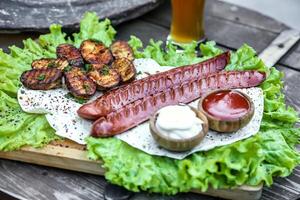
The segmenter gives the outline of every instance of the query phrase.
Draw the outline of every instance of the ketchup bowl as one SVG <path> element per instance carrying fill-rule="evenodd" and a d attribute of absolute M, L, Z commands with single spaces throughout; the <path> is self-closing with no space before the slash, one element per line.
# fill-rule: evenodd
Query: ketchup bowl
<path fill-rule="evenodd" d="M 206 135 L 208 131 L 208 122 L 206 116 L 202 113 L 196 109 L 189 106 L 185 105 L 186 107 L 190 108 L 191 111 L 195 113 L 195 117 L 199 120 L 202 121 L 201 124 L 199 131 L 195 132 L 196 133 L 191 136 L 180 138 L 175 138 L 163 132 L 162 133 L 160 129 L 157 125 L 157 120 L 159 115 L 160 115 L 159 111 L 154 114 L 150 119 L 150 129 L 152 136 L 159 145 L 164 148 L 168 150 L 180 152 L 178 151 L 185 151 L 190 150 L 194 147 L 198 145 L 204 138 Z M 182 132 L 180 133 L 184 134 L 187 132 Z M 174 116 L 177 113 L 173 113 Z"/>
<path fill-rule="evenodd" d="M 252 118 L 254 114 L 254 105 L 252 101 L 249 96 L 240 91 L 234 90 L 224 89 L 226 90 L 215 90 L 207 94 L 201 98 L 198 105 L 198 109 L 205 114 L 208 120 L 210 130 L 211 129 L 220 132 L 233 132 L 238 130 L 242 128 L 248 124 Z"/>

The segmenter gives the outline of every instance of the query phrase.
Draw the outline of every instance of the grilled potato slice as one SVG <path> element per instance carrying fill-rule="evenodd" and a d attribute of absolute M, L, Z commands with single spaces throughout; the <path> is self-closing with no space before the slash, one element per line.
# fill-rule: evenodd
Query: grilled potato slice
<path fill-rule="evenodd" d="M 70 44 L 62 44 L 57 47 L 56 52 L 58 58 L 62 58 L 67 59 L 68 63 L 72 66 L 79 67 L 83 67 L 84 65 L 83 59 L 81 55 L 79 50 L 74 46 Z"/>
<path fill-rule="evenodd" d="M 40 58 L 42 59 L 34 60 L 31 65 L 33 69 L 47 69 L 49 64 L 53 63 L 55 59 L 49 58 Z"/>
<path fill-rule="evenodd" d="M 52 66 L 59 69 L 63 71 L 69 66 L 69 64 L 67 60 L 68 59 L 61 58 L 59 58 L 55 60 L 53 64 L 50 64 L 50 66 L 48 64 L 48 67 L 50 67 Z"/>
<path fill-rule="evenodd" d="M 132 62 L 129 60 L 125 58 L 119 58 L 121 59 L 117 59 L 113 62 L 112 67 L 113 69 L 117 70 L 120 75 L 122 82 L 126 82 L 130 81 L 134 79 L 136 75 L 136 70 Z"/>
<path fill-rule="evenodd" d="M 57 88 L 61 87 L 62 83 L 62 71 L 58 69 L 54 68 L 49 68 L 45 69 L 33 69 L 22 73 L 20 80 L 23 84 L 26 87 L 33 90 L 48 90 Z"/>
<path fill-rule="evenodd" d="M 103 43 L 92 40 L 86 40 L 84 41 L 83 41 L 80 47 L 80 51 L 82 55 L 82 56 L 87 63 L 94 64 L 98 64 L 100 63 L 105 64 L 109 64 L 113 59 L 112 55 L 109 49 L 105 47 L 105 46 Z"/>
<path fill-rule="evenodd" d="M 104 66 L 102 69 L 98 70 L 93 70 L 88 73 L 88 77 L 94 81 L 96 83 L 98 91 L 99 90 L 106 90 L 114 87 L 118 85 L 120 81 L 120 77 L 119 73 L 115 70 L 108 67 L 109 66 Z"/>
<path fill-rule="evenodd" d="M 77 67 L 74 67 L 69 70 L 70 71 L 65 72 L 65 79 L 66 85 L 72 95 L 78 98 L 87 99 L 96 93 L 96 85 L 91 79 L 87 77 L 81 69 Z"/>
<path fill-rule="evenodd" d="M 124 41 L 118 40 L 113 43 L 110 48 L 113 56 L 115 59 L 126 58 L 131 61 L 135 60 L 134 59 L 134 56 L 132 48 L 129 45 L 126 41 Z"/>
<path fill-rule="evenodd" d="M 42 69 L 53 68 L 57 68 L 63 71 L 69 64 L 67 60 L 63 58 L 54 59 L 48 58 L 41 58 L 43 59 L 34 60 L 31 65 L 33 69 Z"/>

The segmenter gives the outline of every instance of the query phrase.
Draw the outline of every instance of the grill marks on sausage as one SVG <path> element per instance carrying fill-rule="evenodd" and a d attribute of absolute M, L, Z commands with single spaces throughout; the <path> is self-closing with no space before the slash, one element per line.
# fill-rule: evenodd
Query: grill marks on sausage
<path fill-rule="evenodd" d="M 212 90 L 220 88 L 223 89 L 244 88 L 257 86 L 264 81 L 266 77 L 265 73 L 254 71 L 230 71 L 228 72 L 221 72 L 210 75 L 207 77 L 196 80 L 192 80 L 176 86 L 168 88 L 167 90 L 151 95 L 146 96 L 127 105 L 115 112 L 110 113 L 106 117 L 102 117 L 95 121 L 92 128 L 92 135 L 96 137 L 107 137 L 119 134 L 134 127 L 143 122 L 149 119 L 149 117 L 162 107 L 170 105 L 175 105 L 179 103 L 189 103 L 194 100 L 201 97 L 204 94 Z"/>
<path fill-rule="evenodd" d="M 229 51 L 220 55 L 210 59 L 203 62 L 192 65 L 175 68 L 171 70 L 153 75 L 151 75 L 143 79 L 134 81 L 129 84 L 120 87 L 105 94 L 94 101 L 88 104 L 83 105 L 78 111 L 79 116 L 88 119 L 97 119 L 102 116 L 105 116 L 111 112 L 115 111 L 132 102 L 142 98 L 145 96 L 151 95 L 165 90 L 173 86 L 190 80 L 194 80 L 209 75 L 209 74 L 223 70 L 229 62 L 230 56 Z"/>
<path fill-rule="evenodd" d="M 20 79 L 24 86 L 30 89 L 37 90 L 48 90 L 57 88 L 61 87 L 62 83 L 62 74 L 61 70 L 54 68 L 48 68 L 46 69 L 34 69 L 27 71 L 23 72 Z"/>

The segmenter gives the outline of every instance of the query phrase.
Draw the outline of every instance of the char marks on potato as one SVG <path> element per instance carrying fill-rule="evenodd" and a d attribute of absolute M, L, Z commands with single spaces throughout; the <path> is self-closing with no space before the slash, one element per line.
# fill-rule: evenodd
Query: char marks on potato
<path fill-rule="evenodd" d="M 87 63 L 94 64 L 109 64 L 113 59 L 112 55 L 109 49 L 102 43 L 97 41 L 91 40 L 86 40 L 81 43 L 80 50 L 82 56 Z"/>
<path fill-rule="evenodd" d="M 81 69 L 77 67 L 74 67 L 70 69 L 71 70 L 65 72 L 65 76 L 66 82 L 67 87 L 72 95 L 76 97 L 86 99 L 90 97 L 95 94 L 96 90 L 96 85 L 91 79 L 87 77 Z"/>
<path fill-rule="evenodd" d="M 59 69 L 63 71 L 69 64 L 67 60 L 63 58 L 54 59 L 50 58 L 41 58 L 43 59 L 34 60 L 31 65 L 33 69 L 40 69 L 55 68 Z"/>
<path fill-rule="evenodd" d="M 120 75 L 122 82 L 126 82 L 130 81 L 134 79 L 136 75 L 136 70 L 132 62 L 126 58 L 120 58 L 115 60 L 112 65 L 112 68 L 116 70 Z"/>
<path fill-rule="evenodd" d="M 88 77 L 94 81 L 96 83 L 98 91 L 99 90 L 105 90 L 109 89 L 118 85 L 120 81 L 120 77 L 119 73 L 115 70 L 108 67 L 109 66 L 105 66 L 98 70 L 93 70 L 88 73 Z"/>
<path fill-rule="evenodd" d="M 48 90 L 57 88 L 61 87 L 62 83 L 62 71 L 58 69 L 54 68 L 48 68 L 46 69 L 34 69 L 27 71 L 23 72 L 20 79 L 24 86 L 30 89 L 37 90 Z"/>
<path fill-rule="evenodd" d="M 113 56 L 114 56 L 115 59 L 126 58 L 131 61 L 135 60 L 134 59 L 134 57 L 132 49 L 126 41 L 124 41 L 118 40 L 113 43 L 110 48 Z"/>
<path fill-rule="evenodd" d="M 79 67 L 83 67 L 84 64 L 83 59 L 80 53 L 79 49 L 78 49 L 74 46 L 70 44 L 62 44 L 57 47 L 56 52 L 58 58 L 62 58 L 67 59 L 68 63 L 72 66 Z"/>

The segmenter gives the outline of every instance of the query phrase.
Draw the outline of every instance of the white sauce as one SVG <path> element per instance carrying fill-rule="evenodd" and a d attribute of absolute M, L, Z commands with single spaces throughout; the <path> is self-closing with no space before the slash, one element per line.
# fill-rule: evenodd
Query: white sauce
<path fill-rule="evenodd" d="M 159 132 L 165 136 L 170 138 L 173 139 L 186 139 L 191 138 L 197 135 L 202 129 L 202 127 L 203 121 L 197 117 L 195 112 L 188 106 L 184 105 L 175 105 L 173 106 L 168 106 L 163 108 L 158 111 L 158 114 L 156 122 L 156 127 Z"/>

